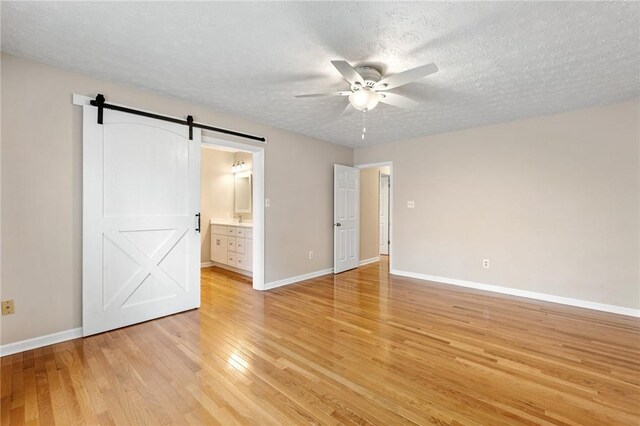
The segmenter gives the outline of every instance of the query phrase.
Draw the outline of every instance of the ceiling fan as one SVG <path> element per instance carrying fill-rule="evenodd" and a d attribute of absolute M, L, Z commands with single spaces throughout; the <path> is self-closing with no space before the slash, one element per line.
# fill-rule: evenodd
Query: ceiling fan
<path fill-rule="evenodd" d="M 349 91 L 296 95 L 297 98 L 336 96 L 348 96 L 349 102 L 342 115 L 358 110 L 365 112 L 371 110 L 377 106 L 379 102 L 402 108 L 411 108 L 415 106 L 416 102 L 404 96 L 388 91 L 425 77 L 438 71 L 438 67 L 433 63 L 420 66 L 392 75 L 383 77 L 378 69 L 372 66 L 361 66 L 354 68 L 347 61 L 339 60 L 330 61 L 338 71 L 351 85 Z"/>

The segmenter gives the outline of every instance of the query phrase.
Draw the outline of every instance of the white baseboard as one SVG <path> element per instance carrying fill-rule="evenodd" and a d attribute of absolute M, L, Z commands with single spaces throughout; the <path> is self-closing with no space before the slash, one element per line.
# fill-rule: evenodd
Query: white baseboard
<path fill-rule="evenodd" d="M 368 264 L 378 262 L 380 261 L 380 256 L 372 258 L 359 261 L 359 266 L 367 265 Z"/>
<path fill-rule="evenodd" d="M 214 262 L 208 261 L 210 262 L 202 262 L 201 264 L 201 268 L 204 268 L 209 267 L 214 265 Z"/>
<path fill-rule="evenodd" d="M 82 327 L 68 330 L 17 342 L 0 346 L 0 356 L 5 356 L 9 355 L 58 343 L 77 338 L 82 337 Z"/>
<path fill-rule="evenodd" d="M 459 286 L 515 296 L 539 300 L 561 304 L 606 312 L 635 317 L 640 317 L 640 309 L 636 309 L 576 299 L 571 298 L 540 293 L 512 288 L 486 284 L 456 279 L 398 270 L 390 270 L 391 274 L 423 280 Z"/>
<path fill-rule="evenodd" d="M 330 269 L 326 269 L 305 274 L 301 275 L 270 282 L 265 284 L 264 290 L 268 290 L 279 287 L 291 284 L 310 279 L 329 274 L 333 273 L 333 268 L 328 268 Z"/>

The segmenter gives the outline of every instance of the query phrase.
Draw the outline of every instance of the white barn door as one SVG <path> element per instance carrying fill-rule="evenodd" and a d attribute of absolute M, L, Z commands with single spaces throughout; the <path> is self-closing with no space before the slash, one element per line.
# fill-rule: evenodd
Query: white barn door
<path fill-rule="evenodd" d="M 334 273 L 336 274 L 359 266 L 359 241 L 360 219 L 359 208 L 360 190 L 359 186 L 360 170 L 356 168 L 335 164 L 334 169 Z"/>
<path fill-rule="evenodd" d="M 193 129 L 193 140 L 189 140 L 187 126 L 105 109 L 102 125 L 97 124 L 97 107 L 83 106 L 83 335 L 89 335 L 200 307 L 200 237 L 197 228 L 200 199 L 200 129 Z"/>

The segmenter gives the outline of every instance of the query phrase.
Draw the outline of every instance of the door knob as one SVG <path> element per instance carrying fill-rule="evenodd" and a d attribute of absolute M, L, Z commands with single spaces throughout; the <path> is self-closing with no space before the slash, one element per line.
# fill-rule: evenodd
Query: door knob
<path fill-rule="evenodd" d="M 341 225 L 342 224 L 338 222 L 338 224 L 337 222 L 335 226 L 340 227 Z"/>

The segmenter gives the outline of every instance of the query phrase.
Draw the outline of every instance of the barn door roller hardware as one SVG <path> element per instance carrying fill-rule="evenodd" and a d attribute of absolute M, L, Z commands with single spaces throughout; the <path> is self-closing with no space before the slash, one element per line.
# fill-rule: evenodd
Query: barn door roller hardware
<path fill-rule="evenodd" d="M 261 142 L 266 143 L 266 139 L 263 137 L 244 133 L 194 122 L 191 114 L 185 119 L 174 118 L 144 111 L 134 109 L 107 103 L 104 95 L 98 94 L 95 99 L 90 101 L 90 104 L 98 108 L 97 124 L 103 124 L 103 110 L 108 109 L 146 117 L 179 124 L 184 125 L 189 127 L 189 139 L 192 140 L 193 136 L 193 128 L 198 128 L 202 129 L 234 136 Z"/>

